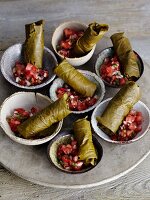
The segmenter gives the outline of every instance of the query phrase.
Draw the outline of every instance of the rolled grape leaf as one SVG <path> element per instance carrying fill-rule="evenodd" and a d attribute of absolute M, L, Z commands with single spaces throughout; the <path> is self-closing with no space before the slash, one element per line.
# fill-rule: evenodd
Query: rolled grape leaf
<path fill-rule="evenodd" d="M 117 55 L 122 67 L 122 71 L 124 75 L 128 75 L 126 76 L 131 80 L 138 80 L 136 79 L 140 77 L 140 71 L 137 60 L 137 57 L 133 51 L 129 40 L 127 37 L 125 37 L 123 32 L 119 33 L 116 33 L 111 36 L 111 39 L 113 44 L 114 50 Z"/>
<path fill-rule="evenodd" d="M 43 55 L 44 47 L 44 35 L 43 26 L 44 22 L 45 21 L 41 20 L 40 21 L 25 25 L 26 36 L 26 40 L 25 41 L 23 50 L 24 56 L 24 60 L 26 64 L 29 63 L 33 64 L 34 65 L 39 68 L 42 68 Z"/>
<path fill-rule="evenodd" d="M 68 63 L 66 59 L 64 59 L 60 64 L 55 67 L 54 71 L 57 75 L 59 77 L 64 80 L 64 82 L 71 86 L 75 91 L 83 95 L 84 96 L 91 97 L 93 96 L 95 92 L 97 87 L 95 83 L 92 82 L 88 79 L 81 73 L 71 65 Z"/>
<path fill-rule="evenodd" d="M 79 159 L 82 160 L 83 160 L 85 165 L 91 164 L 94 165 L 96 164 L 97 157 L 97 153 L 94 146 L 92 139 L 92 134 L 91 129 L 90 122 L 84 118 L 82 119 L 78 119 L 80 120 L 75 121 L 73 125 L 74 135 L 77 141 L 79 148 L 79 153 L 78 151 Z"/>
<path fill-rule="evenodd" d="M 98 122 L 100 127 L 106 134 L 111 135 L 112 135 L 116 134 L 117 130 L 118 130 L 120 125 L 121 125 L 124 118 L 129 112 L 132 108 L 135 103 L 137 103 L 140 98 L 141 94 L 140 95 L 140 90 L 138 86 L 135 82 L 131 81 L 126 84 L 126 85 L 122 87 L 118 93 L 111 99 L 101 116 L 97 116 L 96 118 Z"/>
<path fill-rule="evenodd" d="M 61 120 L 71 113 L 71 112 L 68 107 L 67 100 L 68 97 L 66 93 L 63 97 L 52 103 L 47 107 L 40 111 L 36 114 L 25 121 L 18 126 L 18 130 L 22 137 L 26 138 L 27 139 L 34 138 L 34 137 L 38 138 L 38 134 L 41 135 L 40 132 L 46 129 L 52 125 L 53 124 L 60 121 Z"/>
<path fill-rule="evenodd" d="M 99 24 L 95 22 L 90 24 L 89 25 L 85 32 L 77 41 L 75 46 L 73 50 L 74 54 L 78 57 L 83 56 L 92 49 L 95 44 L 102 38 L 105 33 L 106 32 L 107 32 L 109 27 L 108 26 L 107 24 Z"/>

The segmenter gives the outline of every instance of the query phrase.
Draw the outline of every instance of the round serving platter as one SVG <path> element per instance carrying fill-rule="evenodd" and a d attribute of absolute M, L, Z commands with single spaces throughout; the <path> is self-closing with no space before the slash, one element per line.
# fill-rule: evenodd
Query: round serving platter
<path fill-rule="evenodd" d="M 134 143 L 125 145 L 121 145 L 111 144 L 101 139 L 96 135 L 103 148 L 103 156 L 101 160 L 96 167 L 89 171 L 82 174 L 70 174 L 61 172 L 54 167 L 49 161 L 47 157 L 47 147 L 49 143 L 37 146 L 27 146 L 19 144 L 9 139 L 0 127 L 0 164 L 6 168 L 13 173 L 22 178 L 41 185 L 58 188 L 84 188 L 96 186 L 115 180 L 120 177 L 124 175 L 135 168 L 139 164 L 150 154 L 150 131 L 140 140 Z M 142 89 L 142 101 L 150 108 L 150 103 L 147 101 L 150 99 L 149 88 L 149 81 L 148 74 L 150 74 L 150 66 L 144 62 L 144 73 L 142 77 L 138 82 Z M 13 93 L 21 90 L 11 85 L 2 77 L 2 74 L 0 74 L 0 89 L 1 93 L 0 98 L 0 104 L 9 96 Z M 71 113 L 64 121 L 63 130 L 67 129 L 67 127 L 71 127 L 72 122 L 81 117 L 87 116 L 87 114 L 77 115 Z M 81 68 L 87 70 L 94 71 L 94 65 L 96 58 L 96 52 L 91 60 Z M 117 89 L 106 87 L 105 99 L 113 96 L 119 90 Z M 49 85 L 41 89 L 35 91 L 40 92 L 48 95 L 49 89 Z M 109 45 L 104 42 L 103 49 Z M 88 114 L 90 120 L 91 112 Z"/>

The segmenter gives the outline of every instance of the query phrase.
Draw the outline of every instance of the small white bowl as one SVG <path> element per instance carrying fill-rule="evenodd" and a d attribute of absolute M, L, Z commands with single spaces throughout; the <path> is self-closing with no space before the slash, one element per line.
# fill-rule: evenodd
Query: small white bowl
<path fill-rule="evenodd" d="M 42 109 L 52 103 L 52 101 L 46 96 L 39 93 L 29 92 L 18 92 L 13 94 L 4 101 L 1 106 L 0 111 L 0 124 L 2 128 L 8 137 L 9 137 L 14 141 L 21 144 L 28 145 L 39 145 L 47 142 L 57 135 L 61 128 L 63 123 L 63 120 L 62 120 L 58 123 L 54 125 L 53 130 L 50 127 L 48 131 L 52 132 L 51 133 L 50 135 L 43 138 L 37 139 L 25 139 L 15 135 L 14 132 L 12 132 L 8 123 L 6 119 L 7 117 L 11 116 L 11 115 L 15 108 L 23 108 L 27 110 L 29 110 L 33 107 L 38 107 L 36 108 Z"/>
<path fill-rule="evenodd" d="M 103 155 L 103 149 L 97 138 L 94 136 L 96 135 L 92 135 L 93 143 L 96 149 L 98 156 L 97 162 L 95 166 L 89 165 L 91 166 L 88 166 L 79 171 L 76 171 L 64 169 L 58 161 L 57 156 L 57 150 L 59 145 L 61 144 L 65 144 L 69 142 L 71 137 L 72 135 L 73 137 L 73 130 L 64 130 L 66 131 L 62 131 L 52 140 L 51 141 L 48 146 L 47 151 L 48 158 L 53 165 L 59 170 L 62 172 L 73 174 L 85 173 L 86 172 L 93 169 L 101 160 Z"/>
<path fill-rule="evenodd" d="M 81 73 L 87 78 L 91 81 L 95 83 L 96 83 L 97 87 L 95 94 L 96 96 L 97 94 L 98 99 L 96 103 L 92 106 L 85 110 L 81 111 L 72 111 L 72 113 L 77 114 L 85 113 L 90 111 L 96 107 L 102 100 L 104 96 L 105 92 L 105 86 L 103 82 L 96 74 L 89 71 L 83 70 L 77 70 Z M 58 98 L 56 94 L 57 89 L 63 86 L 64 82 L 62 79 L 58 78 L 54 80 L 52 85 L 51 86 L 49 91 L 50 97 L 53 100 L 51 101 L 56 101 Z"/>
<path fill-rule="evenodd" d="M 48 70 L 49 74 L 48 78 L 40 84 L 39 85 L 31 86 L 23 86 L 19 84 L 16 82 L 13 74 L 12 69 L 15 65 L 16 61 L 24 62 L 23 61 L 22 51 L 23 49 L 23 45 L 18 43 L 8 48 L 4 53 L 1 59 L 1 71 L 6 80 L 17 87 L 25 89 L 36 89 L 41 88 L 45 86 L 50 83 L 54 79 L 56 75 L 53 72 L 53 66 L 54 68 L 57 64 L 57 60 L 55 56 L 51 50 L 46 47 L 44 47 L 43 64 L 43 69 L 44 69 Z"/>
<path fill-rule="evenodd" d="M 114 49 L 113 47 L 109 47 L 101 51 L 98 55 L 95 65 L 95 70 L 97 75 L 102 78 L 100 72 L 100 70 L 105 58 L 112 57 L 114 56 Z M 135 55 L 136 53 L 138 65 L 139 66 L 140 76 L 136 81 L 141 77 L 144 71 L 144 65 L 142 59 L 138 53 L 134 51 Z M 123 86 L 117 86 L 110 84 L 106 81 L 102 79 L 105 84 L 106 85 L 113 88 L 120 88 Z"/>
<path fill-rule="evenodd" d="M 139 132 L 132 140 L 126 141 L 117 141 L 111 140 L 111 139 L 106 133 L 102 131 L 98 125 L 98 121 L 96 119 L 97 116 L 101 116 L 107 105 L 111 99 L 110 97 L 102 102 L 94 109 L 91 119 L 91 123 L 94 130 L 101 138 L 108 142 L 114 143 L 117 144 L 127 144 L 132 143 L 142 138 L 147 132 L 150 127 L 150 113 L 149 109 L 143 102 L 139 101 L 134 105 L 133 109 L 134 109 L 141 112 L 143 116 L 144 122 L 143 120 L 142 127 L 142 131 Z"/>
<path fill-rule="evenodd" d="M 87 29 L 87 25 L 84 24 L 79 22 L 73 21 L 69 21 L 71 22 L 66 22 L 59 25 L 55 30 L 52 37 L 52 45 L 54 50 L 58 56 L 62 59 L 64 59 L 64 57 L 60 54 L 58 52 L 56 48 L 60 41 L 63 37 L 63 30 L 66 28 L 70 28 L 76 30 L 85 30 Z M 75 66 L 79 66 L 85 64 L 92 56 L 95 50 L 96 46 L 95 44 L 91 51 L 86 54 L 85 56 L 74 58 L 66 58 L 66 59 L 71 65 Z"/>

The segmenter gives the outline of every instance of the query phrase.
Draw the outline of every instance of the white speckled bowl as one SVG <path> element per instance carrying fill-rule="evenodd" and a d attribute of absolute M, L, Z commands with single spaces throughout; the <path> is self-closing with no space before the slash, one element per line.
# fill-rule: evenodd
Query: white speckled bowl
<path fill-rule="evenodd" d="M 70 22 L 66 22 L 59 25 L 55 30 L 52 37 L 52 45 L 54 50 L 58 56 L 62 59 L 64 59 L 64 57 L 60 54 L 58 52 L 56 48 L 58 44 L 63 37 L 63 30 L 66 28 L 70 28 L 76 30 L 85 30 L 87 29 L 87 25 L 84 24 L 79 22 L 73 21 L 68 21 Z M 66 59 L 71 65 L 75 66 L 79 66 L 85 64 L 92 56 L 95 50 L 96 46 L 95 44 L 91 51 L 86 54 L 85 56 L 74 58 L 66 58 Z"/>
<path fill-rule="evenodd" d="M 67 144 L 70 140 L 71 136 L 73 136 L 73 130 L 65 130 L 67 131 L 63 131 L 52 140 L 48 146 L 47 150 L 48 158 L 50 161 L 57 169 L 62 171 L 63 172 L 74 174 L 83 173 L 88 171 L 91 170 L 96 167 L 96 166 L 100 161 L 102 159 L 103 153 L 103 149 L 101 145 L 98 141 L 96 137 L 94 135 L 93 138 L 93 143 L 97 151 L 98 155 L 97 164 L 94 166 L 88 166 L 85 168 L 79 171 L 68 170 L 64 169 L 58 161 L 57 158 L 57 150 L 59 145 L 62 144 Z"/>
<path fill-rule="evenodd" d="M 43 138 L 37 139 L 26 139 L 16 136 L 11 130 L 6 118 L 11 115 L 15 108 L 23 108 L 29 110 L 33 107 L 38 107 L 36 108 L 42 109 L 52 103 L 52 101 L 46 96 L 39 93 L 29 92 L 18 92 L 13 94 L 4 101 L 1 106 L 0 111 L 0 124 L 7 136 L 11 138 L 14 141 L 21 144 L 28 145 L 39 145 L 47 142 L 57 135 L 61 128 L 63 123 L 63 120 L 60 121 L 60 122 L 53 125 L 48 129 L 49 135 Z"/>
<path fill-rule="evenodd" d="M 97 75 L 102 78 L 100 74 L 100 69 L 103 63 L 105 58 L 112 57 L 113 57 L 114 53 L 114 51 L 113 47 L 109 47 L 101 51 L 98 55 L 95 65 L 95 70 Z M 144 65 L 141 57 L 134 51 L 134 52 L 137 56 L 139 69 L 140 71 L 140 76 L 136 81 L 141 77 L 144 71 Z M 104 80 L 103 80 L 105 84 L 106 85 L 110 87 L 117 88 L 119 88 L 123 86 L 118 86 L 112 85 L 107 82 Z"/>
<path fill-rule="evenodd" d="M 18 61 L 23 62 L 23 58 L 22 53 L 23 45 L 18 43 L 8 48 L 4 53 L 1 59 L 1 71 L 6 80 L 17 87 L 25 89 L 36 89 L 41 88 L 45 86 L 51 82 L 55 77 L 56 76 L 53 72 L 53 66 L 54 68 L 57 64 L 57 60 L 55 56 L 51 50 L 46 47 L 44 47 L 43 64 L 43 69 L 44 69 L 48 70 L 49 74 L 49 77 L 44 81 L 40 84 L 35 86 L 22 86 L 16 82 L 12 72 L 12 68 L 15 66 L 15 62 Z"/>
<path fill-rule="evenodd" d="M 102 102 L 94 109 L 91 119 L 91 123 L 94 130 L 101 138 L 108 142 L 110 142 L 116 144 L 127 144 L 135 142 L 140 139 L 146 134 L 150 127 L 150 113 L 149 109 L 143 102 L 139 101 L 134 105 L 133 109 L 134 109 L 141 112 L 143 116 L 144 122 L 143 120 L 142 127 L 142 131 L 137 134 L 132 140 L 126 141 L 115 141 L 111 140 L 109 136 L 104 132 L 102 131 L 98 125 L 98 123 L 96 119 L 97 116 L 101 116 L 107 105 L 111 99 L 110 97 Z"/>
<path fill-rule="evenodd" d="M 80 72 L 87 78 L 93 82 L 96 83 L 97 87 L 95 94 L 96 95 L 98 96 L 98 101 L 92 106 L 85 110 L 81 111 L 72 111 L 72 113 L 77 114 L 85 113 L 90 111 L 96 107 L 102 100 L 104 96 L 105 92 L 105 86 L 103 82 L 96 74 L 89 71 L 83 70 L 77 70 Z M 56 94 L 56 91 L 58 88 L 63 86 L 64 82 L 62 79 L 58 78 L 54 80 L 52 85 L 51 86 L 49 91 L 50 97 L 53 101 L 56 101 L 58 98 Z"/>

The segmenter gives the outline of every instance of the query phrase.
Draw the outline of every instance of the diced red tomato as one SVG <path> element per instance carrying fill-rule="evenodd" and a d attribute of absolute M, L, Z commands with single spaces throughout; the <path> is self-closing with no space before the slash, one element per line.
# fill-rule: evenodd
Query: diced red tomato
<path fill-rule="evenodd" d="M 97 102 L 97 98 L 96 97 L 90 98 L 92 97 L 88 97 L 85 101 L 85 102 L 88 106 L 88 107 L 92 106 Z"/>
<path fill-rule="evenodd" d="M 131 123 L 129 126 L 129 129 L 134 131 L 137 127 L 135 123 Z"/>
<path fill-rule="evenodd" d="M 84 33 L 84 31 L 80 30 L 82 31 L 77 31 L 73 29 L 67 28 L 65 28 L 63 32 L 64 33 L 63 36 L 62 40 L 61 40 L 57 46 L 58 53 L 65 57 L 74 57 L 73 52 L 72 50 L 77 41 Z"/>
<path fill-rule="evenodd" d="M 58 88 L 56 92 L 58 98 L 60 98 L 65 94 L 66 90 L 65 88 Z"/>
<path fill-rule="evenodd" d="M 62 144 L 58 146 L 57 152 L 57 156 L 58 160 L 64 169 L 69 170 L 75 170 L 73 171 L 81 170 L 84 165 L 84 162 L 81 160 L 79 160 L 78 154 L 77 143 L 77 142 L 73 137 L 70 142 L 71 143 L 66 144 Z M 72 147 L 76 146 L 76 150 Z"/>
<path fill-rule="evenodd" d="M 69 144 L 68 143 L 65 147 L 66 148 L 63 148 L 64 155 L 65 154 L 70 154 L 72 151 L 72 146 Z"/>
<path fill-rule="evenodd" d="M 32 107 L 31 109 L 31 113 L 34 114 L 38 112 L 38 109 L 36 107 Z"/>
<path fill-rule="evenodd" d="M 121 78 L 120 80 L 119 78 L 119 83 L 120 85 L 124 85 L 126 82 L 125 78 Z"/>
<path fill-rule="evenodd" d="M 81 170 L 81 169 L 83 165 L 83 161 L 78 161 L 72 165 L 73 170 L 77 171 Z"/>
<path fill-rule="evenodd" d="M 127 115 L 125 121 L 129 123 L 130 123 L 134 122 L 135 118 L 135 116 L 131 115 Z"/>
<path fill-rule="evenodd" d="M 60 47 L 63 49 L 67 49 L 65 50 L 71 49 L 71 43 L 70 42 L 66 40 L 67 41 L 61 41 L 60 43 Z"/>
<path fill-rule="evenodd" d="M 21 85 L 24 86 L 36 85 L 42 83 L 42 81 L 46 79 L 48 76 L 48 71 L 46 70 L 39 69 L 35 66 L 29 63 L 26 66 L 18 62 L 17 62 L 14 68 L 13 67 L 13 72 L 15 79 L 16 77 L 16 82 Z"/>
<path fill-rule="evenodd" d="M 140 132 L 142 130 L 142 126 L 140 125 L 139 124 L 135 130 L 136 133 Z"/>
<path fill-rule="evenodd" d="M 61 160 L 65 163 L 70 163 L 70 159 L 68 155 L 63 155 L 61 158 Z"/>
<path fill-rule="evenodd" d="M 70 51 L 65 49 L 62 49 L 57 52 L 59 53 L 63 56 L 65 57 L 69 57 L 70 55 Z"/>
<path fill-rule="evenodd" d="M 22 108 L 16 108 L 15 110 L 14 108 L 13 114 L 9 117 L 7 119 L 8 123 L 10 127 L 13 132 L 18 133 L 17 129 L 18 125 L 19 125 L 24 121 L 30 117 L 31 110 L 30 112 L 29 110 L 29 112 Z"/>
<path fill-rule="evenodd" d="M 111 77 L 114 71 L 111 67 L 112 66 L 107 66 L 106 69 L 105 69 L 108 77 Z"/>
<path fill-rule="evenodd" d="M 67 28 L 65 28 L 64 31 L 64 36 L 67 38 L 71 37 L 70 36 L 75 34 L 77 32 L 75 30 Z"/>
<path fill-rule="evenodd" d="M 142 122 L 142 116 L 141 115 L 137 115 L 135 119 L 135 120 L 137 124 L 141 124 Z"/>
<path fill-rule="evenodd" d="M 16 132 L 17 130 L 17 126 L 20 125 L 21 122 L 17 119 L 13 118 L 11 118 L 8 122 L 10 127 L 13 132 Z"/>
<path fill-rule="evenodd" d="M 121 74 L 120 67 L 120 63 L 118 61 L 117 57 L 115 56 L 111 58 L 108 58 L 110 57 L 104 59 L 104 61 L 101 67 L 100 68 L 100 74 L 103 80 L 104 80 L 110 84 L 115 85 L 121 86 L 125 84 L 127 79 L 126 77 Z"/>
<path fill-rule="evenodd" d="M 63 93 L 67 93 L 69 98 L 68 97 L 68 102 L 70 110 L 74 110 L 81 111 L 86 109 L 92 106 L 97 102 L 97 98 L 96 96 L 92 97 L 84 97 L 76 92 L 71 88 L 67 85 L 65 85 L 67 84 L 63 85 L 63 87 L 59 88 L 56 90 L 56 94 L 59 99 L 61 97 L 65 94 Z"/>
<path fill-rule="evenodd" d="M 88 108 L 85 102 L 83 101 L 82 103 L 79 99 L 77 106 L 77 108 L 79 111 L 86 110 Z"/>
<path fill-rule="evenodd" d="M 69 101 L 69 108 L 72 110 L 76 110 L 78 105 L 78 96 L 73 96 L 71 93 L 68 103 Z"/>
<path fill-rule="evenodd" d="M 116 134 L 112 136 L 111 137 L 112 140 L 125 141 L 127 141 L 131 139 L 137 135 L 137 133 L 139 133 L 142 129 L 142 122 L 143 120 L 142 113 L 135 110 L 131 110 L 127 116 L 125 118 L 122 123 L 122 124 L 119 129 L 117 133 L 118 134 Z"/>

